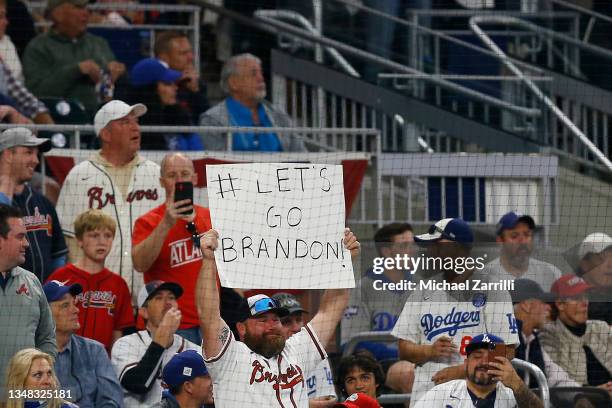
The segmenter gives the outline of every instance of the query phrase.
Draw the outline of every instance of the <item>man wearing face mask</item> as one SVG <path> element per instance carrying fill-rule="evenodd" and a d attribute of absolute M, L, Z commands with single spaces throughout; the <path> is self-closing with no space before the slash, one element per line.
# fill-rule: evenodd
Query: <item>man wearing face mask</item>
<path fill-rule="evenodd" d="M 488 279 L 492 281 L 503 279 L 516 279 L 520 278 L 534 280 L 545 290 L 549 290 L 555 280 L 561 277 L 562 273 L 557 267 L 549 263 L 538 260 L 531 257 L 534 248 L 533 233 L 535 222 L 531 216 L 512 211 L 502 216 L 497 225 L 497 233 L 496 242 L 501 245 L 501 256 L 486 265 L 484 269 L 478 272 L 475 277 Z"/>
<path fill-rule="evenodd" d="M 466 347 L 465 380 L 461 379 L 454 380 L 437 386 L 430 390 L 416 403 L 415 408 L 445 407 L 456 408 L 486 407 L 503 408 L 541 408 L 543 404 L 534 393 L 530 391 L 518 375 L 507 358 L 496 355 L 495 361 L 489 360 L 489 354 L 496 346 L 505 344 L 501 338 L 492 334 L 482 334 L 474 337 Z"/>

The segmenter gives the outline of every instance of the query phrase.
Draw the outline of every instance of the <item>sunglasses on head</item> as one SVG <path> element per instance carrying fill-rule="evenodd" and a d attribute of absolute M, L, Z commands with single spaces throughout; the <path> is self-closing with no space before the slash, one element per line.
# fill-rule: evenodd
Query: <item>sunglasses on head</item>
<path fill-rule="evenodd" d="M 195 247 L 200 247 L 200 235 L 198 231 L 194 222 L 187 222 L 186 227 L 187 231 L 191 234 L 191 238 L 193 243 Z"/>
<path fill-rule="evenodd" d="M 279 307 L 277 303 L 273 299 L 269 298 L 264 298 L 255 302 L 250 308 L 252 315 L 254 315 L 259 313 L 266 312 L 275 309 Z"/>

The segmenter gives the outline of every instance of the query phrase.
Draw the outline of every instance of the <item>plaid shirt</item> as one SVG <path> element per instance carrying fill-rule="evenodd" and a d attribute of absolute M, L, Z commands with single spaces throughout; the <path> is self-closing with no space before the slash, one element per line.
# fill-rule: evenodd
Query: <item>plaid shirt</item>
<path fill-rule="evenodd" d="M 17 79 L 10 71 L 4 61 L 0 58 L 0 66 L 1 70 L 0 75 L 3 75 L 7 86 L 6 91 L 6 95 L 13 99 L 15 103 L 15 108 L 27 117 L 32 118 L 36 117 L 38 114 L 48 112 L 46 106 L 29 91 L 22 82 Z"/>

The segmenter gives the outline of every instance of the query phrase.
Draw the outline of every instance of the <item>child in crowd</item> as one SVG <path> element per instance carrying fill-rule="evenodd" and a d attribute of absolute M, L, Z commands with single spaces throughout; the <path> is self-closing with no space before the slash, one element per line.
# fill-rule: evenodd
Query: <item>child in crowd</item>
<path fill-rule="evenodd" d="M 131 296 L 126 282 L 118 275 L 105 268 L 105 262 L 111 248 L 116 229 L 116 224 L 112 217 L 99 210 L 91 209 L 77 216 L 75 223 L 75 234 L 78 245 L 82 252 L 78 261 L 74 264 L 69 264 L 53 273 L 47 280 L 56 280 L 69 284 L 79 283 L 84 290 L 75 298 L 80 311 L 79 315 L 80 327 L 76 334 L 99 341 L 110 352 L 112 345 L 123 333 L 124 329 L 134 326 L 134 316 L 131 304 Z"/>

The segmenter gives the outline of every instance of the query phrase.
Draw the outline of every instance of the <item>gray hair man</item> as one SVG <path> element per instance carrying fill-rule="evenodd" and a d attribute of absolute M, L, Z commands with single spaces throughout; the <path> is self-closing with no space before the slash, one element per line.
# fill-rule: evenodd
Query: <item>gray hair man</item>
<path fill-rule="evenodd" d="M 292 122 L 288 115 L 265 100 L 266 94 L 266 83 L 263 73 L 260 59 L 252 54 L 240 54 L 230 58 L 222 68 L 220 84 L 227 96 L 224 100 L 210 109 L 200 116 L 200 125 L 205 126 L 276 127 L 292 127 Z M 288 134 L 236 132 L 232 136 L 230 145 L 231 150 L 248 151 L 307 151 L 301 136 Z M 206 150 L 225 150 L 228 144 L 227 137 L 225 133 L 207 133 L 201 137 Z"/>

